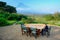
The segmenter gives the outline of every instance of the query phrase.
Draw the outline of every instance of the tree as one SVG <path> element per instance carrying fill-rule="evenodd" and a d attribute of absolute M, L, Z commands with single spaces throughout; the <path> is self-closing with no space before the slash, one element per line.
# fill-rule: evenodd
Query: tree
<path fill-rule="evenodd" d="M 4 11 L 4 7 L 6 6 L 6 2 L 4 2 L 0 1 L 0 12 L 3 11 Z"/>
<path fill-rule="evenodd" d="M 7 12 L 12 13 L 16 13 L 17 12 L 15 7 L 8 5 L 6 5 L 5 10 Z"/>
<path fill-rule="evenodd" d="M 10 14 L 8 18 L 8 20 L 16 20 L 18 17 L 18 15 L 16 14 Z"/>
<path fill-rule="evenodd" d="M 54 16 L 50 14 L 48 15 L 46 15 L 44 16 L 47 21 L 54 20 Z"/>
<path fill-rule="evenodd" d="M 6 6 L 6 2 L 4 2 L 0 1 L 0 7 L 5 7 Z"/>
<path fill-rule="evenodd" d="M 60 20 L 60 12 L 55 12 L 54 15 L 53 15 L 55 20 Z"/>
<path fill-rule="evenodd" d="M 20 14 L 20 16 L 19 14 L 16 20 L 18 21 L 22 20 L 22 18 L 26 20 L 28 19 L 27 16 L 23 15 Z"/>
<path fill-rule="evenodd" d="M 16 13 L 17 12 L 15 7 L 8 5 L 6 5 L 6 2 L 4 2 L 0 1 L 0 12 L 3 11 L 11 13 Z"/>

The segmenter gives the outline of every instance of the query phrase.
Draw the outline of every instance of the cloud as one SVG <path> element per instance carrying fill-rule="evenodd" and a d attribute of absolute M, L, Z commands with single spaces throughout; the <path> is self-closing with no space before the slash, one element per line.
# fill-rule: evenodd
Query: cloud
<path fill-rule="evenodd" d="M 18 12 L 19 9 L 21 11 L 30 10 L 30 8 L 16 8 Z"/>
<path fill-rule="evenodd" d="M 16 6 L 18 7 L 27 8 L 30 7 L 25 4 L 21 2 Z"/>

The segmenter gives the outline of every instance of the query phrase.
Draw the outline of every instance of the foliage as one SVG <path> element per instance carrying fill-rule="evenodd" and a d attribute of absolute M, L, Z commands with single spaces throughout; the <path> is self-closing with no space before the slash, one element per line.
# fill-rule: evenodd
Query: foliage
<path fill-rule="evenodd" d="M 50 14 L 44 16 L 47 21 L 54 20 L 54 16 Z"/>
<path fill-rule="evenodd" d="M 6 19 L 8 19 L 9 15 L 9 13 L 5 12 L 0 12 L 0 19 L 2 17 Z"/>
<path fill-rule="evenodd" d="M 56 20 L 60 20 L 60 13 L 59 12 L 55 12 L 57 13 L 53 13 L 55 14 L 53 15 L 55 20 L 58 21 Z"/>
<path fill-rule="evenodd" d="M 8 20 L 16 20 L 17 19 L 17 15 L 15 14 L 9 14 Z"/>
<path fill-rule="evenodd" d="M 5 7 L 6 6 L 6 2 L 4 2 L 0 1 L 0 7 Z"/>
<path fill-rule="evenodd" d="M 5 18 L 0 18 L 0 26 L 4 26 L 9 25 L 9 24 Z"/>
<path fill-rule="evenodd" d="M 25 15 L 15 13 L 17 12 L 15 7 L 5 4 L 7 3 L 5 2 L 0 1 L 0 26 L 10 25 L 15 23 L 19 24 L 24 23 L 37 23 L 41 24 L 39 23 L 44 24 L 44 23 L 48 24 L 59 25 L 60 27 L 60 12 L 56 12 L 53 14 L 40 15 L 39 16 L 37 15 L 30 15 L 32 16 L 28 15 L 29 16 Z"/>
<path fill-rule="evenodd" d="M 5 23 L 2 24 L 4 26 L 4 25 L 8 25 L 9 24 L 9 25 L 13 24 L 18 21 L 26 22 L 27 19 L 28 19 L 27 16 L 21 14 L 12 13 L 11 15 L 10 13 L 7 12 L 3 12 L 4 11 L 0 12 L 0 18 L 4 18 L 0 20 L 3 20 L 3 21 L 0 21 Z M 6 22 L 4 22 L 4 19 Z M 8 24 L 5 24 L 7 22 Z M 25 20 L 23 21 L 24 18 Z M 12 21 L 12 20 L 14 20 Z M 4 24 L 4 25 L 3 24 Z"/>
<path fill-rule="evenodd" d="M 16 13 L 17 12 L 15 7 L 8 5 L 7 5 L 3 8 L 5 8 L 4 11 L 11 13 Z"/>
<path fill-rule="evenodd" d="M 5 4 L 7 3 L 5 2 L 0 1 L 0 11 L 3 11 L 11 13 L 16 13 L 17 12 L 15 7 Z"/>

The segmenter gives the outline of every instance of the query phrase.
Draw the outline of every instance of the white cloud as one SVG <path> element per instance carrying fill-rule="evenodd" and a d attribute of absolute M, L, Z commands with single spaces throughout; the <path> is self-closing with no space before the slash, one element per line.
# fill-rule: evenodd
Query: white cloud
<path fill-rule="evenodd" d="M 26 10 L 30 10 L 30 8 L 16 8 L 16 9 L 21 11 Z"/>

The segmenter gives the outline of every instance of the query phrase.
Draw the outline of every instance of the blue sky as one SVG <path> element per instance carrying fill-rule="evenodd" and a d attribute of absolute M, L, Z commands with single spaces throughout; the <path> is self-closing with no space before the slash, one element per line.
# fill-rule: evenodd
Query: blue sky
<path fill-rule="evenodd" d="M 8 5 L 11 5 L 16 7 L 17 11 L 28 11 L 41 13 L 53 13 L 58 11 L 59 13 L 60 11 L 60 0 L 0 0 L 1 1 L 7 2 Z"/>

